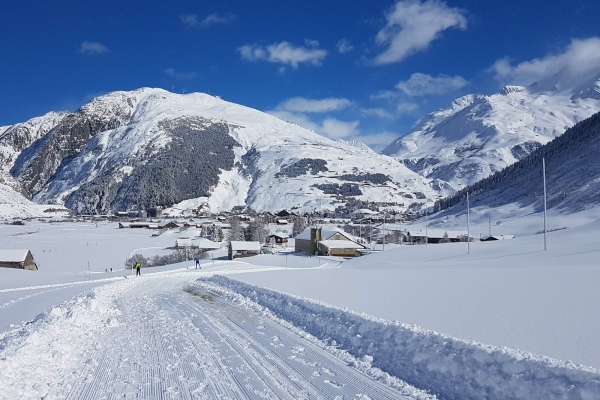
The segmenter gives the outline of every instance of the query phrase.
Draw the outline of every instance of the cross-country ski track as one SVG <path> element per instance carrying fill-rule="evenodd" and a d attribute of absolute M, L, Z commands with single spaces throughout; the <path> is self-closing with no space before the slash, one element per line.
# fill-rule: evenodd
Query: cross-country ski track
<path fill-rule="evenodd" d="M 106 399 L 121 398 L 160 399 L 391 399 L 429 398 L 427 394 L 385 374 L 383 379 L 377 379 L 356 368 L 349 361 L 318 340 L 290 329 L 268 315 L 233 303 L 212 293 L 190 290 L 188 285 L 206 272 L 190 272 L 168 274 L 150 274 L 107 284 L 50 310 L 42 317 L 0 340 L 0 365 L 6 373 L 0 384 L 0 399 L 27 398 Z"/>

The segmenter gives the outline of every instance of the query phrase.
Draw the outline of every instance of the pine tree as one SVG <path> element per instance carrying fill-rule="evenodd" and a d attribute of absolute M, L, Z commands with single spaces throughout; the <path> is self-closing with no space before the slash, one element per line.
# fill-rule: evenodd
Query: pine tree
<path fill-rule="evenodd" d="M 303 216 L 296 216 L 294 220 L 293 229 L 293 236 L 295 236 L 303 232 L 306 227 L 306 222 Z"/>
<path fill-rule="evenodd" d="M 240 221 L 237 217 L 233 217 L 230 222 L 229 241 L 244 241 L 245 239 L 244 231 Z"/>
<path fill-rule="evenodd" d="M 250 222 L 246 230 L 246 240 L 253 241 L 257 241 L 261 243 L 265 241 L 268 234 L 267 230 L 264 223 L 257 217 L 255 220 Z"/>

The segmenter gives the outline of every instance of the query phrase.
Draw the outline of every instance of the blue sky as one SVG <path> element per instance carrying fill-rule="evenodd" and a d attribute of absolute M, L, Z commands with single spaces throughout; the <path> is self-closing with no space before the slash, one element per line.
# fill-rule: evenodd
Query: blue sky
<path fill-rule="evenodd" d="M 141 0 L 92 2 L 72 1 L 57 2 L 26 0 L 0 3 L 0 126 L 21 122 L 52 110 L 74 110 L 94 96 L 117 90 L 130 90 L 146 86 L 186 92 L 197 91 L 220 95 L 223 99 L 266 111 L 333 138 L 360 139 L 378 150 L 407 131 L 426 114 L 467 93 L 491 94 L 507 83 L 528 84 L 560 67 L 563 60 L 577 55 L 584 64 L 587 56 L 600 53 L 600 3 L 596 0 L 504 0 L 500 1 L 456 0 L 351 1 L 347 0 L 257 1 L 222 0 L 218 1 Z"/>

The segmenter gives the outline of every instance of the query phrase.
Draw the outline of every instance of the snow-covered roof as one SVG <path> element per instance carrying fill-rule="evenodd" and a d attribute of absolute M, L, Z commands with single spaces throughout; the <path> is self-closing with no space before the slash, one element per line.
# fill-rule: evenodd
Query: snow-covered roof
<path fill-rule="evenodd" d="M 336 234 L 339 234 L 344 237 L 348 240 L 351 240 L 351 235 L 345 232 L 338 230 L 322 230 L 321 234 L 321 238 L 325 241 L 326 241 Z"/>
<path fill-rule="evenodd" d="M 466 236 L 468 231 L 455 231 L 449 230 L 431 229 L 427 229 L 427 236 L 430 238 L 443 238 L 446 232 L 448 234 L 448 238 L 458 238 L 462 236 Z M 426 237 L 426 229 L 421 230 L 410 230 L 408 231 L 412 237 Z M 401 232 L 405 232 L 404 230 Z"/>
<path fill-rule="evenodd" d="M 193 240 L 188 238 L 178 238 L 176 241 L 177 246 L 184 247 L 190 247 L 194 245 Z"/>
<path fill-rule="evenodd" d="M 361 245 L 352 241 L 346 240 L 325 240 L 323 241 L 319 241 L 318 243 L 330 249 L 362 249 L 365 247 Z"/>
<path fill-rule="evenodd" d="M 197 247 L 201 249 L 218 249 L 220 248 L 220 244 L 219 242 L 215 242 L 208 240 L 200 240 L 196 242 Z"/>
<path fill-rule="evenodd" d="M 343 236 L 349 240 L 352 240 L 352 236 L 349 234 L 345 232 L 338 230 L 321 230 L 321 237 L 324 241 L 330 238 L 336 234 L 339 234 Z M 308 227 L 301 233 L 295 237 L 295 239 L 306 240 L 310 240 L 311 238 L 311 229 L 315 229 L 313 228 Z"/>
<path fill-rule="evenodd" d="M 232 241 L 230 242 L 232 251 L 260 251 L 261 247 L 260 243 L 256 241 L 257 242 L 237 241 Z"/>
<path fill-rule="evenodd" d="M 289 238 L 289 234 L 277 232 L 270 235 L 268 236 L 274 236 L 282 239 L 286 239 Z"/>
<path fill-rule="evenodd" d="M 491 237 L 492 239 L 493 240 L 499 240 L 514 239 L 515 237 L 515 235 L 494 235 L 490 236 L 487 236 L 482 238 L 482 240 L 490 240 Z"/>
<path fill-rule="evenodd" d="M 0 261 L 5 262 L 23 262 L 26 258 L 29 251 L 28 249 L 0 249 Z"/>

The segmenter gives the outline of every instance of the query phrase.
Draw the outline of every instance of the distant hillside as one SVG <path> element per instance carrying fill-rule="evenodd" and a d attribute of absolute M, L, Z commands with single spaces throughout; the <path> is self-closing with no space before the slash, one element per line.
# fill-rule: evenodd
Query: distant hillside
<path fill-rule="evenodd" d="M 423 118 L 420 123 L 404 136 L 398 138 L 381 152 L 401 161 L 412 170 L 428 178 L 445 180 L 459 189 L 485 178 L 522 159 L 536 149 L 563 133 L 566 129 L 600 111 L 600 66 L 589 66 L 589 72 L 583 75 L 566 71 L 528 86 L 507 86 L 500 92 L 489 96 L 481 95 L 468 95 L 455 100 L 452 104 Z"/>
<path fill-rule="evenodd" d="M 402 210 L 421 206 L 424 200 L 451 193 L 454 189 L 445 182 L 422 177 L 395 159 L 375 153 L 359 142 L 337 142 L 265 113 L 202 93 L 174 94 L 161 89 L 142 88 L 127 92 L 114 92 L 94 98 L 73 113 L 50 114 L 27 129 L 0 128 L 0 156 L 4 162 L 5 179 L 12 181 L 17 189 L 36 202 L 64 205 L 77 213 L 101 213 L 161 206 L 187 211 L 198 210 L 214 212 L 249 207 L 257 211 L 291 209 L 306 212 L 322 209 L 330 210 L 349 202 L 396 204 Z"/>
<path fill-rule="evenodd" d="M 455 194 L 436 202 L 436 211 L 443 211 L 466 201 L 466 192 L 470 193 L 472 206 L 483 206 L 496 207 L 509 203 L 517 203 L 522 207 L 532 205 L 539 211 L 543 206 L 542 158 L 546 159 L 547 206 L 568 212 L 575 212 L 600 204 L 600 112 L 577 124 L 549 143 L 540 147 L 522 160 L 480 181 L 461 190 Z"/>

